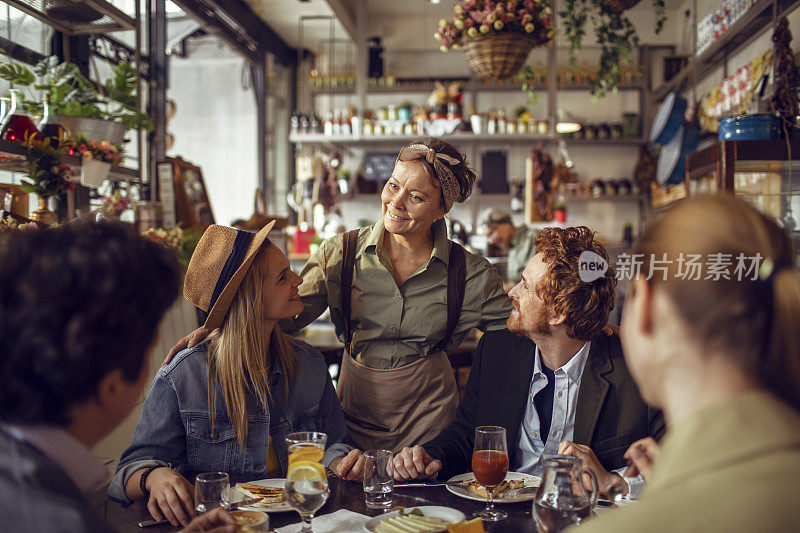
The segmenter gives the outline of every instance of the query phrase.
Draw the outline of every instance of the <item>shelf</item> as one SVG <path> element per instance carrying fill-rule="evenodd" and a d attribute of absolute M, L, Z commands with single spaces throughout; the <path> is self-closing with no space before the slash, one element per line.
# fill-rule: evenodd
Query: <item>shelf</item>
<path fill-rule="evenodd" d="M 773 12 L 773 6 L 777 2 L 777 14 L 779 18 L 800 4 L 800 0 L 760 0 L 755 4 L 718 39 L 699 55 L 689 60 L 689 64 L 669 81 L 656 88 L 653 92 L 657 101 L 662 101 L 671 91 L 680 91 L 687 87 L 687 83 L 693 76 L 695 84 L 714 72 L 714 70 L 722 65 L 733 52 L 772 28 Z"/>
<path fill-rule="evenodd" d="M 359 138 L 352 136 L 334 135 L 328 136 L 321 134 L 294 134 L 289 137 L 290 142 L 298 144 L 380 144 L 403 143 L 419 138 L 419 135 L 390 135 L 366 136 Z M 515 134 L 501 134 L 491 135 L 487 134 L 457 133 L 438 137 L 446 141 L 455 143 L 518 142 L 524 143 L 537 142 L 551 142 L 557 140 L 557 136 L 549 134 L 544 135 L 534 134 L 519 135 Z"/>
<path fill-rule="evenodd" d="M 323 134 L 295 134 L 290 136 L 289 141 L 298 144 L 352 144 L 359 145 L 404 143 L 419 138 L 419 135 L 390 135 L 368 136 L 357 138 L 353 136 L 335 135 L 327 136 Z M 516 143 L 546 143 L 558 141 L 559 136 L 555 134 L 499 134 L 491 135 L 487 134 L 458 133 L 439 137 L 444 140 L 455 143 L 491 143 L 495 142 Z M 645 139 L 638 138 L 634 139 L 596 139 L 592 140 L 580 139 L 564 139 L 568 144 L 586 146 L 594 145 L 599 146 L 615 145 L 620 146 L 639 146 L 645 143 Z"/>
<path fill-rule="evenodd" d="M 378 94 L 418 93 L 431 93 L 434 88 L 434 80 L 415 82 L 398 82 L 390 86 L 368 86 L 367 95 Z M 489 84 L 474 80 L 446 80 L 440 80 L 446 84 L 453 81 L 461 81 L 464 85 L 464 93 L 473 90 L 487 92 L 516 92 L 521 91 L 521 85 L 517 83 Z M 355 89 L 351 86 L 332 88 L 312 88 L 311 93 L 316 96 L 335 95 L 355 95 Z M 561 85 L 557 86 L 557 91 L 588 91 L 592 88 L 590 84 L 576 84 L 574 85 Z M 642 91 L 645 87 L 641 84 L 626 84 L 618 87 L 618 91 Z M 548 92 L 548 86 L 544 84 L 536 88 L 536 92 L 543 93 Z"/>
<path fill-rule="evenodd" d="M 136 30 L 136 20 L 107 1 L 101 0 L 84 0 L 82 9 L 92 10 L 101 17 L 93 21 L 75 21 L 76 16 L 65 17 L 60 13 L 54 13 L 53 10 L 58 7 L 56 2 L 49 0 L 2 0 L 7 4 L 37 19 L 61 32 L 71 35 L 85 35 L 102 34 L 115 31 L 130 30 Z M 62 7 L 61 9 L 75 10 L 75 8 Z M 67 19 L 72 18 L 73 22 Z"/>
<path fill-rule="evenodd" d="M 0 170 L 26 173 L 26 156 L 27 150 L 25 146 L 18 142 L 0 140 Z M 109 176 L 106 179 L 113 181 L 139 181 L 139 175 L 137 169 L 119 166 L 112 166 Z M 80 172 L 82 157 L 74 155 L 67 155 L 63 157 L 63 162 L 70 165 L 78 174 Z"/>
<path fill-rule="evenodd" d="M 648 200 L 648 195 L 644 194 L 634 194 L 622 195 L 619 194 L 615 195 L 604 195 L 599 197 L 589 196 L 564 196 L 564 202 L 569 205 L 571 203 L 602 203 L 604 202 L 611 203 L 639 202 Z"/>
<path fill-rule="evenodd" d="M 685 184 L 681 184 L 677 185 L 671 185 L 666 190 L 657 185 L 652 188 L 651 205 L 654 208 L 660 208 L 669 205 L 678 200 L 686 198 L 687 192 Z"/>
<path fill-rule="evenodd" d="M 648 142 L 645 138 L 631 138 L 609 139 L 573 139 L 565 138 L 565 140 L 568 144 L 579 145 L 617 145 L 640 146 Z"/>

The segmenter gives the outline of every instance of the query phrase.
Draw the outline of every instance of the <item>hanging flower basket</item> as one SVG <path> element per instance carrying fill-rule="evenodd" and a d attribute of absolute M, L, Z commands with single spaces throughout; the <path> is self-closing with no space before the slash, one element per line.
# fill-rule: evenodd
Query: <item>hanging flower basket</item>
<path fill-rule="evenodd" d="M 465 55 L 468 65 L 477 76 L 484 79 L 499 79 L 511 77 L 517 73 L 526 60 L 531 50 L 539 44 L 536 40 L 523 34 L 504 33 L 471 40 L 467 39 L 462 43 L 461 48 Z"/>
<path fill-rule="evenodd" d="M 455 15 L 452 21 L 440 20 L 438 29 L 434 37 L 442 43 L 441 47 L 444 52 L 450 49 L 463 49 L 470 68 L 480 77 L 486 79 L 498 79 L 511 77 L 516 74 L 524 63 L 533 47 L 545 45 L 553 39 L 555 31 L 552 11 L 548 3 L 543 0 L 515 0 L 501 1 L 479 0 L 467 0 L 454 7 Z"/>
<path fill-rule="evenodd" d="M 112 164 L 92 159 L 84 159 L 82 162 L 80 179 L 82 185 L 94 188 L 101 186 L 109 174 Z"/>

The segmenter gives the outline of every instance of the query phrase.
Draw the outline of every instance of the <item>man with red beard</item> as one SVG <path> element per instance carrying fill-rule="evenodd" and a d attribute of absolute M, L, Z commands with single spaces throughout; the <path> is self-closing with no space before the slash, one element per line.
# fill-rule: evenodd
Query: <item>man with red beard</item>
<path fill-rule="evenodd" d="M 510 470 L 541 476 L 541 455 L 547 453 L 571 454 L 582 459 L 584 465 L 595 472 L 602 493 L 608 493 L 610 487 L 635 495 L 641 487 L 642 478 L 625 478 L 625 453 L 633 443 L 647 437 L 660 438 L 664 430 L 663 418 L 659 412 L 647 407 L 626 367 L 619 338 L 606 323 L 613 305 L 616 282 L 612 268 L 581 275 L 581 265 L 588 256 L 601 265 L 608 264 L 608 253 L 587 227 L 546 228 L 538 233 L 535 244 L 537 252 L 524 269 L 521 281 L 508 292 L 515 306 L 507 323 L 509 329 L 485 333 L 478 345 L 467 385 L 454 422 L 431 441 L 404 450 L 395 457 L 395 478 L 402 480 L 438 475 L 441 480 L 470 470 L 475 427 L 488 425 L 506 428 Z"/>

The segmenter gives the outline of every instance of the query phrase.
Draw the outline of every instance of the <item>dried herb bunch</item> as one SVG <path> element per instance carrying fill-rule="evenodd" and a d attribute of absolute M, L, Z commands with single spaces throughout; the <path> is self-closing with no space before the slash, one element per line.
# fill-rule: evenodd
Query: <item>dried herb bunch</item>
<path fill-rule="evenodd" d="M 774 45 L 775 77 L 775 92 L 770 102 L 770 107 L 773 112 L 779 113 L 786 117 L 794 117 L 798 115 L 798 90 L 800 90 L 800 75 L 791 46 L 792 36 L 788 26 L 788 20 L 784 16 L 779 21 L 772 38 Z"/>

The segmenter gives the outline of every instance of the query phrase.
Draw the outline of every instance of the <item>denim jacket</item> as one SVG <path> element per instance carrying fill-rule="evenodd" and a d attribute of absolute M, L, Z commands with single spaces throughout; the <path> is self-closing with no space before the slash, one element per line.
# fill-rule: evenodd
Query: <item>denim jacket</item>
<path fill-rule="evenodd" d="M 270 384 L 271 396 L 269 408 L 266 412 L 253 394 L 248 397 L 248 433 L 243 448 L 238 444 L 221 392 L 217 390 L 215 423 L 212 431 L 209 417 L 207 368 L 209 340 L 177 354 L 171 363 L 159 370 L 144 402 L 131 444 L 123 453 L 108 492 L 108 498 L 124 505 L 133 503 L 124 490 L 128 480 L 136 471 L 151 466 L 169 466 L 192 481 L 196 474 L 208 471 L 223 471 L 242 479 L 260 479 L 267 476 L 268 440 L 271 436 L 285 473 L 288 459 L 285 437 L 294 431 L 321 431 L 327 434 L 327 447 L 323 459 L 326 467 L 337 457 L 346 454 L 352 448 L 344 444 L 347 434 L 344 416 L 322 355 L 306 343 L 295 341 L 299 364 L 286 402 L 283 381 L 280 371 L 273 371 Z"/>

